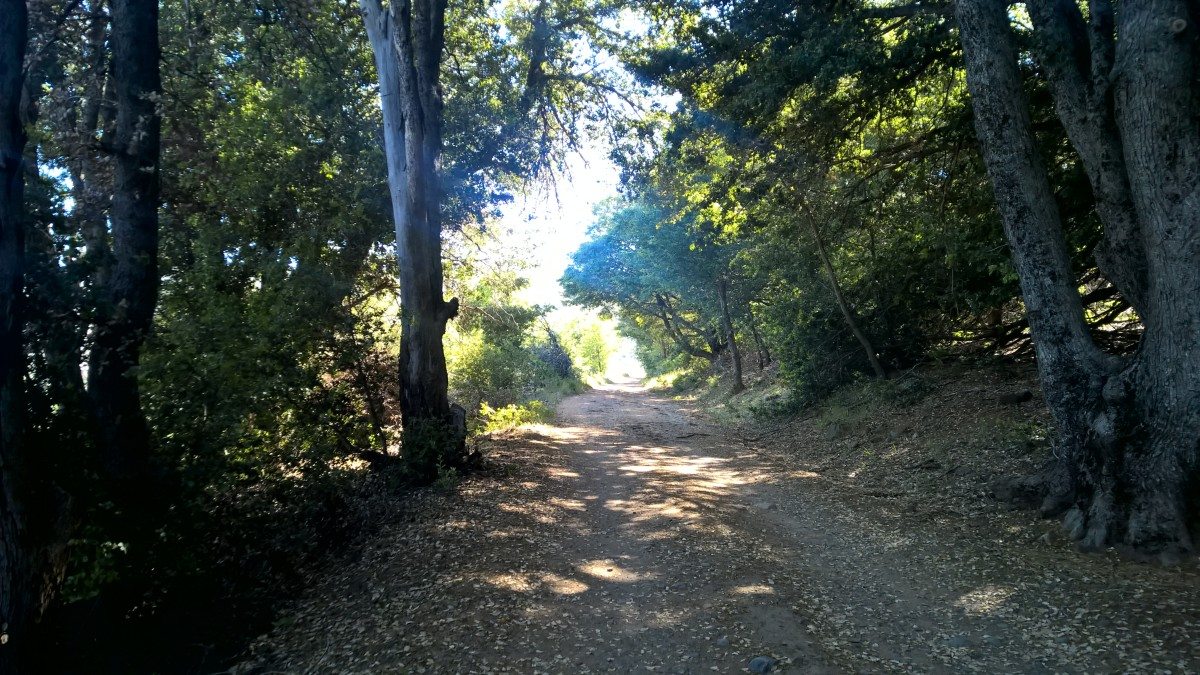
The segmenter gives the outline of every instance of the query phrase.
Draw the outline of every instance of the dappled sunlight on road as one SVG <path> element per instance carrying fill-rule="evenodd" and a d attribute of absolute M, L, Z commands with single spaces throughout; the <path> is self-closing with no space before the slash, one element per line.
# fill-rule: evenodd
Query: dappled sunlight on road
<path fill-rule="evenodd" d="M 738 595 L 774 595 L 776 590 L 771 587 L 763 584 L 747 584 L 732 588 L 731 592 Z"/>
<path fill-rule="evenodd" d="M 954 604 L 969 615 L 978 616 L 994 613 L 1005 605 L 1014 592 L 1013 588 L 999 585 L 989 584 L 964 594 Z"/>
<path fill-rule="evenodd" d="M 487 496 L 492 516 L 476 522 L 455 521 L 455 527 L 474 527 L 477 535 L 464 538 L 496 542 L 509 548 L 494 550 L 466 572 L 453 565 L 434 571 L 432 584 L 444 594 L 469 596 L 486 587 L 500 607 L 511 605 L 516 626 L 535 617 L 567 615 L 579 611 L 617 639 L 646 645 L 709 623 L 715 607 L 769 599 L 776 593 L 764 573 L 741 572 L 733 575 L 703 559 L 706 551 L 726 551 L 731 540 L 755 536 L 738 530 L 736 515 L 744 510 L 756 487 L 778 480 L 747 452 L 710 452 L 697 441 L 695 422 L 680 415 L 677 407 L 648 395 L 635 383 L 619 383 L 564 402 L 557 424 L 532 425 L 507 435 L 507 441 L 528 454 L 521 477 L 490 483 Z M 540 549 L 541 555 L 517 555 L 516 548 Z M 660 631 L 660 638 L 649 639 L 645 631 Z"/>
<path fill-rule="evenodd" d="M 469 480 L 430 496 L 431 509 L 398 524 L 387 545 L 370 549 L 294 629 L 294 652 L 309 655 L 277 669 L 284 672 L 639 672 L 745 672 L 754 656 L 771 655 L 785 672 L 840 673 L 838 659 L 850 657 L 870 672 L 1082 672 L 1072 666 L 1120 664 L 1099 659 L 1115 640 L 1077 648 L 1064 627 L 1117 615 L 1080 612 L 1080 603 L 1049 602 L 1067 575 L 1058 566 L 1037 577 L 1012 564 L 987 569 L 955 540 L 938 545 L 948 522 L 976 528 L 979 519 L 953 521 L 940 511 L 927 528 L 900 528 L 892 516 L 881 521 L 857 501 L 814 498 L 846 471 L 779 460 L 757 452 L 745 441 L 690 417 L 678 404 L 624 382 L 564 400 L 556 424 L 530 426 L 492 438 L 483 468 Z M 1171 634 L 1176 653 L 1194 653 L 1188 625 Z M 1188 591 L 1161 593 L 1159 603 L 1188 605 Z"/>
<path fill-rule="evenodd" d="M 579 566 L 580 571 L 591 576 L 605 581 L 626 583 L 653 579 L 658 576 L 652 572 L 637 573 L 621 567 L 610 559 L 586 562 Z"/>

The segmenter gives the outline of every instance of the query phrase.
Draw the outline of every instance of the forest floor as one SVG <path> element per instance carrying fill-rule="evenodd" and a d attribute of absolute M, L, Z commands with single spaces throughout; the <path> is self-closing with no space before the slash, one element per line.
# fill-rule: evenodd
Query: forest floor
<path fill-rule="evenodd" d="M 738 428 L 698 401 L 679 401 L 632 383 L 610 385 L 563 401 L 555 424 L 523 428 L 493 439 L 484 470 L 458 483 L 425 492 L 352 559 L 333 562 L 254 645 L 238 672 L 766 672 L 1196 672 L 1200 664 L 1200 574 L 1194 561 L 1172 569 L 1140 564 L 1109 554 L 1079 554 L 1050 523 L 990 499 L 985 485 L 996 468 L 985 462 L 1010 458 L 1016 467 L 1036 461 L 1037 445 L 1007 446 L 1009 426 L 996 433 L 984 453 L 957 438 L 955 428 L 988 418 L 961 405 L 979 398 L 972 384 L 954 384 L 866 416 L 845 401 L 769 429 Z"/>

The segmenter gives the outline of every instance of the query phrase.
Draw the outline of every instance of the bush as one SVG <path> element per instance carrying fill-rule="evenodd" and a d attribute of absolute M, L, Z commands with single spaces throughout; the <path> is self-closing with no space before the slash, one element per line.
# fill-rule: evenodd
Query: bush
<path fill-rule="evenodd" d="M 493 408 L 485 402 L 481 405 L 480 416 L 482 423 L 482 432 L 487 433 L 509 429 L 529 424 L 549 422 L 553 417 L 553 412 L 547 404 L 539 400 L 533 400 L 521 405 L 512 404 L 497 408 Z"/>

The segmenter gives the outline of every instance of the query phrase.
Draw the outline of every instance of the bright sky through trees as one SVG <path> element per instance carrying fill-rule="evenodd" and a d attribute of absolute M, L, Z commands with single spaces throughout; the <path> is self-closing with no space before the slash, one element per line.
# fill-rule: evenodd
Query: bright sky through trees
<path fill-rule="evenodd" d="M 569 169 L 554 187 L 533 189 L 505 207 L 500 226 L 503 231 L 512 231 L 515 237 L 525 240 L 532 255 L 532 268 L 527 272 L 530 284 L 522 293 L 522 298 L 533 304 L 562 306 L 563 297 L 557 281 L 569 263 L 569 256 L 587 237 L 587 229 L 594 219 L 593 210 L 599 202 L 617 194 L 618 172 L 601 143 L 593 139 L 589 145 L 569 160 Z"/>

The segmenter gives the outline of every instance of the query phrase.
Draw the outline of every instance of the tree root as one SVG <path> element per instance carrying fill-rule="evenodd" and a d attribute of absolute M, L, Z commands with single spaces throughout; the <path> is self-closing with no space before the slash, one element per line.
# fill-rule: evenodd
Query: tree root
<path fill-rule="evenodd" d="M 1183 500 L 1161 492 L 1155 492 L 1123 502 L 1117 498 L 1121 493 L 1110 478 L 1084 496 L 1074 491 L 1049 489 L 1056 482 L 1052 473 L 1043 472 L 1034 475 L 1006 477 L 993 482 L 991 493 L 994 498 L 1026 508 L 1036 507 L 1044 518 L 1060 518 L 1063 528 L 1081 551 L 1096 552 L 1114 548 L 1133 559 L 1170 566 L 1195 553 L 1194 541 L 1188 527 Z"/>

